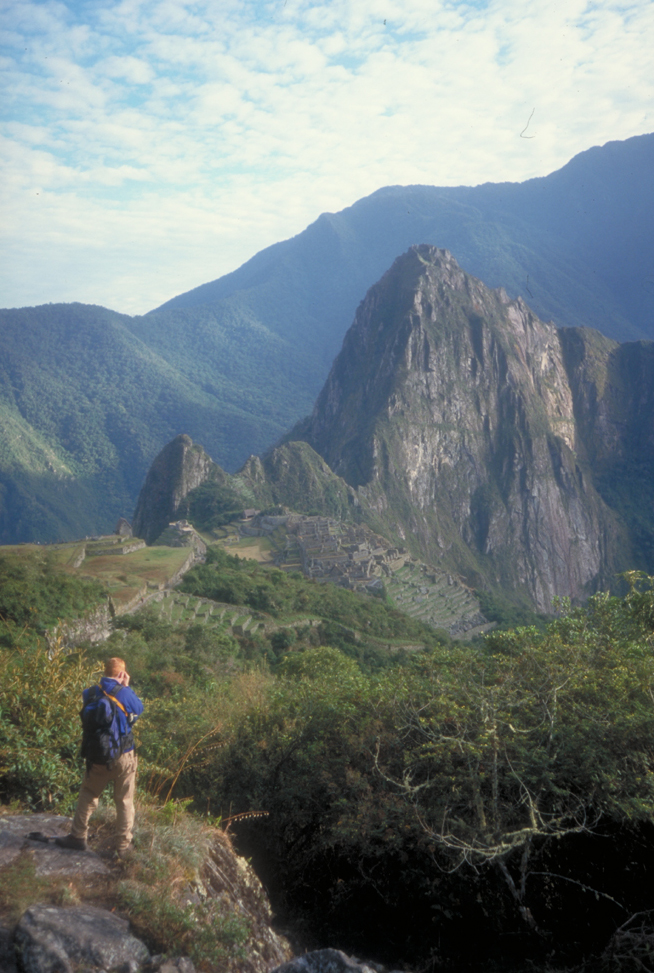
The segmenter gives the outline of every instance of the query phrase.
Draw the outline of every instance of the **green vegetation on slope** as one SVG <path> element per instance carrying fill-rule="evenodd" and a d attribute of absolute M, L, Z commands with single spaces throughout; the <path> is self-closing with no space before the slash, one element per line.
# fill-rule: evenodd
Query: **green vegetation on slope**
<path fill-rule="evenodd" d="M 286 573 L 280 570 L 261 568 L 255 561 L 247 561 L 230 555 L 217 546 L 208 550 L 206 564 L 193 568 L 183 579 L 180 590 L 218 601 L 241 605 L 269 614 L 274 618 L 281 619 L 298 615 L 316 616 L 379 639 L 413 639 L 427 646 L 439 643 L 441 636 L 426 625 L 389 606 L 381 599 L 359 594 L 328 583 L 321 584 L 306 580 L 297 572 Z"/>
<path fill-rule="evenodd" d="M 0 312 L 4 351 L 0 368 L 0 540 L 10 541 L 68 539 L 87 533 L 109 532 L 120 515 L 130 516 L 139 489 L 152 458 L 165 442 L 185 428 L 214 447 L 210 433 L 218 425 L 220 408 L 214 396 L 197 387 L 175 368 L 133 336 L 125 326 L 126 318 L 101 308 L 78 305 L 58 305 Z"/>
<path fill-rule="evenodd" d="M 269 818 L 240 826 L 241 841 L 266 875 L 279 907 L 302 919 L 302 935 L 391 961 L 439 963 L 441 969 L 480 969 L 495 954 L 503 970 L 512 958 L 568 967 L 590 951 L 601 955 L 613 932 L 635 913 L 650 909 L 647 873 L 654 864 L 651 836 L 654 832 L 654 712 L 650 693 L 654 678 L 654 579 L 633 574 L 625 600 L 600 595 L 539 631 L 531 628 L 492 635 L 477 647 L 441 646 L 381 670 L 366 669 L 337 649 L 289 638 L 271 670 L 261 656 L 251 662 L 231 655 L 235 646 L 198 626 L 175 626 L 150 614 L 130 618 L 102 650 L 125 655 L 148 708 L 138 726 L 142 785 L 161 802 L 191 797 L 198 812 L 229 815 L 256 810 L 269 811 Z M 20 797 L 41 808 L 69 808 L 75 795 L 78 692 L 94 672 L 81 655 L 48 657 L 41 647 L 0 648 L 0 791 L 4 800 Z M 249 592 L 259 575 L 228 560 L 208 565 L 208 571 Z"/>
<path fill-rule="evenodd" d="M 261 457 L 252 457 L 232 480 L 236 488 L 249 490 L 257 499 L 257 503 L 264 507 L 281 505 L 307 515 L 320 515 L 342 520 L 361 519 L 359 504 L 352 490 L 341 477 L 335 474 L 320 455 L 307 442 L 290 440 Z"/>
<path fill-rule="evenodd" d="M 130 318 L 100 307 L 73 304 L 0 311 L 3 353 L 0 369 L 0 542 L 49 541 L 109 531 L 120 515 L 130 517 L 150 462 L 165 443 L 181 432 L 187 432 L 228 468 L 234 470 L 253 452 L 262 452 L 311 407 L 323 375 L 315 361 L 298 349 L 294 356 L 287 344 L 261 326 L 236 329 L 212 313 L 165 312 L 145 318 Z"/>
<path fill-rule="evenodd" d="M 213 480 L 209 480 L 190 491 L 180 504 L 177 512 L 180 518 L 188 519 L 198 531 L 210 532 L 227 524 L 239 517 L 244 509 L 243 497 L 230 487 Z"/>
<path fill-rule="evenodd" d="M 9 644 L 26 628 L 40 634 L 61 620 L 79 617 L 87 610 L 107 598 L 104 586 L 95 580 L 62 572 L 57 564 L 56 553 L 46 548 L 26 546 L 14 549 L 0 549 L 0 641 Z"/>

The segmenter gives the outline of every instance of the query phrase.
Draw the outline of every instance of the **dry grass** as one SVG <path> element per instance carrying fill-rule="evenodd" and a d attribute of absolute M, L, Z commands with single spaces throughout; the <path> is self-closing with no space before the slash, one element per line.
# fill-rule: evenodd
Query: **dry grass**
<path fill-rule="evenodd" d="M 239 969 L 250 933 L 250 923 L 224 896 L 208 897 L 202 878 L 205 866 L 217 842 L 230 847 L 229 839 L 222 831 L 185 812 L 187 802 L 170 802 L 158 807 L 140 800 L 137 807 L 134 857 L 125 863 L 115 857 L 115 808 L 102 801 L 91 822 L 89 844 L 110 871 L 106 876 L 37 877 L 32 851 L 26 849 L 9 865 L 0 870 L 0 919 L 12 926 L 30 905 L 38 903 L 69 906 L 84 902 L 123 914 L 129 919 L 134 932 L 155 953 L 190 955 L 199 971 Z"/>

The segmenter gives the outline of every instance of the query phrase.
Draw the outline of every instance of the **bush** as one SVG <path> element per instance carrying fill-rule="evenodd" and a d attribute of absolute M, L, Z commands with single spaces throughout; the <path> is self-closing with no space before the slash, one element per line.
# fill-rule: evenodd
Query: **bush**
<path fill-rule="evenodd" d="M 35 553 L 21 553 L 15 556 L 0 555 L 0 619 L 3 623 L 1 637 L 5 644 L 11 646 L 18 633 L 26 629 L 42 634 L 61 619 L 79 617 L 89 608 L 103 600 L 107 596 L 103 586 L 97 581 L 68 574 L 57 569 L 52 554 L 46 550 Z"/>
<path fill-rule="evenodd" d="M 17 799 L 26 803 L 33 809 L 67 811 L 72 807 L 77 795 L 82 768 L 79 755 L 81 732 L 79 715 L 82 689 L 97 681 L 100 674 L 97 667 L 82 654 L 66 654 L 59 644 L 48 650 L 40 640 L 35 645 L 19 646 L 13 649 L 0 649 L 0 798 L 6 802 Z"/>
<path fill-rule="evenodd" d="M 131 865 L 129 878 L 120 883 L 118 890 L 118 903 L 129 913 L 132 926 L 155 952 L 187 954 L 201 970 L 232 969 L 232 963 L 244 959 L 243 946 L 250 936 L 250 925 L 245 916 L 236 913 L 222 898 L 207 897 L 203 901 L 189 902 L 179 895 L 191 885 L 200 883 L 203 865 L 211 858 L 212 845 L 217 841 L 227 841 L 221 834 L 185 812 L 185 802 L 169 802 L 158 809 L 141 806 L 135 832 L 136 857 Z"/>

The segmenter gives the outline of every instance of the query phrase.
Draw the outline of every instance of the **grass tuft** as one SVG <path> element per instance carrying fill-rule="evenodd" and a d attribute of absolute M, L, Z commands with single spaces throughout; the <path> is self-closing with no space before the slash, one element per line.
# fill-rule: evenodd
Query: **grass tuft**
<path fill-rule="evenodd" d="M 228 840 L 197 818 L 185 813 L 186 801 L 169 801 L 160 808 L 144 807 L 140 809 L 134 840 L 136 852 L 117 888 L 119 906 L 128 913 L 135 932 L 154 952 L 187 954 L 200 970 L 212 970 L 245 959 L 244 946 L 252 932 L 247 917 L 235 913 L 223 896 L 214 897 L 202 878 L 202 865 L 210 859 L 212 847 L 217 840 Z"/>

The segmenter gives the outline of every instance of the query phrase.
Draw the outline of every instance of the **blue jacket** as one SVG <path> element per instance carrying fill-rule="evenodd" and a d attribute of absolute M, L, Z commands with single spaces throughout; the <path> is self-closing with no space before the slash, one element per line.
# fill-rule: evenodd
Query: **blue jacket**
<path fill-rule="evenodd" d="M 120 685 L 114 678 L 103 676 L 100 680 L 100 686 L 108 693 L 115 697 L 125 708 L 131 716 L 130 724 L 120 707 L 116 707 L 118 725 L 121 737 L 126 735 L 129 731 L 131 723 L 141 715 L 144 709 L 143 703 L 131 688 Z M 83 691 L 83 700 L 85 706 L 88 701 L 92 686 Z M 129 752 L 134 747 L 128 747 L 124 752 Z"/>

